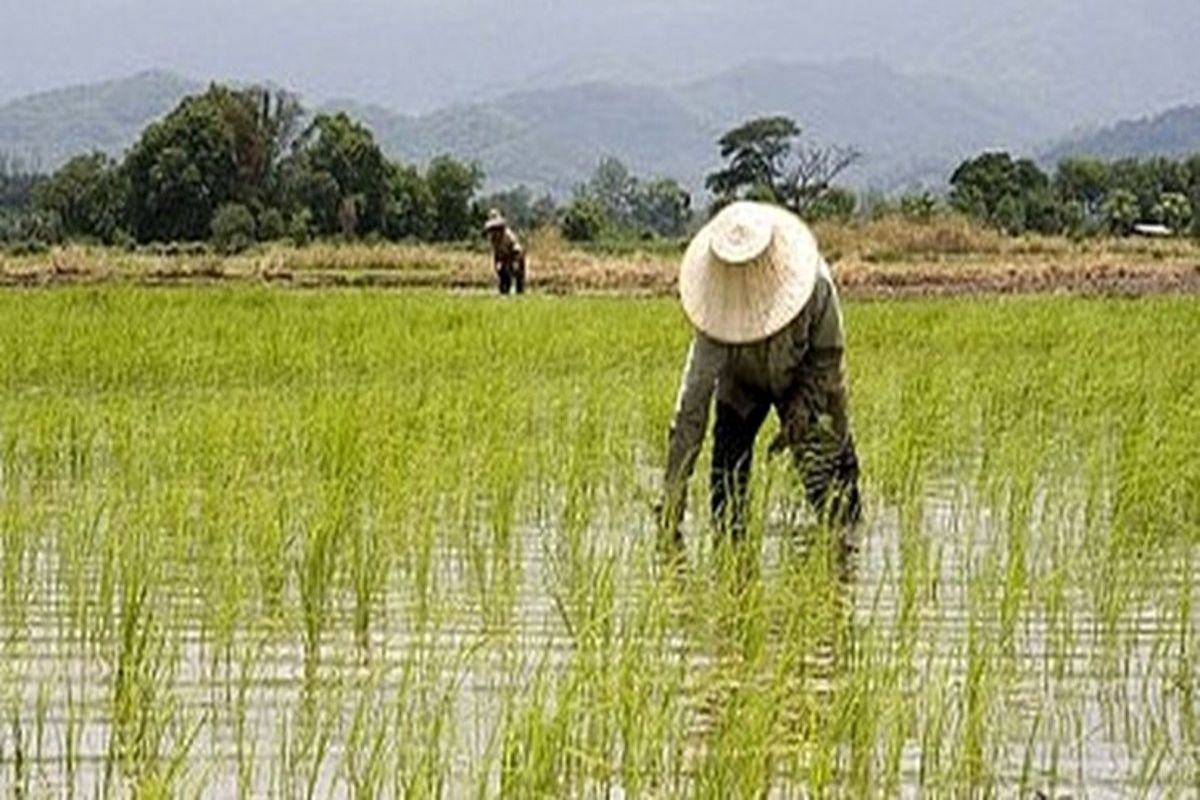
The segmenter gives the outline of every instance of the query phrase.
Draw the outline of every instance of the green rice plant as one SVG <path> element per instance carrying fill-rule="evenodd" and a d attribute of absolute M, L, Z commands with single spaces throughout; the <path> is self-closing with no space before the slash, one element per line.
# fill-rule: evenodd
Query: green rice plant
<path fill-rule="evenodd" d="M 689 327 L 672 301 L 613 297 L 494 297 L 367 291 L 286 292 L 259 287 L 163 290 L 104 287 L 0 294 L 0 656 L 5 724 L 0 727 L 0 781 L 32 797 L 47 794 L 306 796 L 854 796 L 1114 793 L 1187 797 L 1197 786 L 1194 566 L 1200 539 L 1199 315 L 1193 297 L 1126 299 L 1019 298 L 847 304 L 851 409 L 863 467 L 867 520 L 847 538 L 816 526 L 787 464 L 758 452 L 747 541 L 737 548 L 714 536 L 705 511 L 706 454 L 698 465 L 682 551 L 661 552 L 651 516 Z"/>

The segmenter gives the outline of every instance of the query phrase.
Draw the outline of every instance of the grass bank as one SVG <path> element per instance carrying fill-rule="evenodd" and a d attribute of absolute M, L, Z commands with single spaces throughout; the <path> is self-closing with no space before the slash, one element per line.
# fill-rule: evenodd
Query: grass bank
<path fill-rule="evenodd" d="M 1074 241 L 1059 237 L 1006 237 L 957 217 L 942 217 L 923 223 L 895 219 L 818 225 L 815 231 L 846 292 L 858 296 L 913 296 L 1004 293 L 1143 294 L 1200 292 L 1200 244 L 1189 240 L 1101 239 Z M 160 247 L 131 252 L 96 247 L 70 246 L 31 256 L 0 255 L 0 285 L 88 284 L 113 282 L 160 285 L 228 282 L 307 287 L 338 286 L 424 287 L 483 290 L 491 287 L 490 259 L 481 242 L 469 247 L 408 244 L 317 244 L 302 248 L 268 244 L 237 256 L 221 256 L 190 247 Z M 533 290 L 561 294 L 582 293 L 671 294 L 683 242 L 628 243 L 572 246 L 552 231 L 537 231 L 528 237 Z"/>

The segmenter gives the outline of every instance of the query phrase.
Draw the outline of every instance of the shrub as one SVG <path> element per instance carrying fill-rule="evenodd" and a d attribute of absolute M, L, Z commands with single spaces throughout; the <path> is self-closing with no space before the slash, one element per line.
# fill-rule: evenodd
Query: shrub
<path fill-rule="evenodd" d="M 258 238 L 263 241 L 276 241 L 284 238 L 288 233 L 283 215 L 278 209 L 268 208 L 260 214 L 258 222 Z"/>
<path fill-rule="evenodd" d="M 293 214 L 288 224 L 288 237 L 296 247 L 305 247 L 311 243 L 312 237 L 313 216 L 310 210 L 306 208 L 302 208 Z"/>
<path fill-rule="evenodd" d="M 578 197 L 569 205 L 563 217 L 562 228 L 564 236 L 569 240 L 575 242 L 588 242 L 596 240 L 607 227 L 609 222 L 607 214 L 602 204 L 594 198 L 588 197 Z"/>
<path fill-rule="evenodd" d="M 235 203 L 229 203 L 218 208 L 211 222 L 212 242 L 217 251 L 226 254 L 238 253 L 252 246 L 256 239 L 256 228 L 254 218 L 250 210 L 243 205 Z"/>

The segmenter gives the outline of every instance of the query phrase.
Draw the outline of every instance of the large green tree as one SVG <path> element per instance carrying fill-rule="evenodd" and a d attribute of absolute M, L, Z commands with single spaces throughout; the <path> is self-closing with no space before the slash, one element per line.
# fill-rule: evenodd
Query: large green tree
<path fill-rule="evenodd" d="M 475 194 L 483 182 L 483 173 L 476 164 L 463 162 L 444 155 L 432 160 L 426 171 L 425 180 L 433 199 L 435 216 L 433 235 L 438 241 L 456 241 L 466 239 L 476 235 L 480 216 L 473 202 Z"/>
<path fill-rule="evenodd" d="M 804 141 L 801 129 L 793 119 L 785 116 L 772 116 L 753 119 L 727 132 L 718 142 L 721 156 L 727 162 L 725 167 L 706 176 L 706 186 L 722 204 L 737 199 L 758 199 L 772 201 L 804 215 L 831 189 L 836 178 L 862 156 L 854 147 L 822 146 Z"/>
<path fill-rule="evenodd" d="M 237 193 L 238 167 L 234 137 L 219 103 L 210 94 L 185 99 L 180 106 L 164 119 L 149 126 L 129 153 L 124 165 L 129 187 L 127 209 L 132 232 L 140 241 L 200 240 L 207 237 L 212 216 L 217 207 L 234 199 Z"/>
<path fill-rule="evenodd" d="M 125 205 L 128 194 L 125 177 L 118 163 L 103 153 L 95 153 L 71 159 L 49 178 L 37 186 L 34 192 L 34 204 L 39 209 L 56 214 L 61 221 L 64 234 L 69 237 L 92 237 L 108 243 L 113 242 L 125 219 Z"/>
<path fill-rule="evenodd" d="M 679 237 L 685 233 L 692 217 L 691 196 L 676 180 L 668 178 L 657 178 L 639 184 L 633 198 L 632 221 L 639 228 L 666 237 Z"/>
<path fill-rule="evenodd" d="M 607 218 L 613 223 L 619 226 L 632 226 L 640 190 L 639 181 L 622 161 L 614 157 L 606 156 L 600 160 L 587 183 L 581 191 L 594 199 L 604 206 Z"/>
<path fill-rule="evenodd" d="M 1054 215 L 1050 214 L 1046 206 L 1051 203 L 1049 178 L 1030 159 L 1014 159 L 1008 152 L 986 152 L 959 165 L 950 178 L 951 189 L 950 202 L 960 210 L 983 221 L 1012 233 L 1021 233 L 1031 226 L 1048 233 L 1052 232 Z M 1031 225 L 1037 219 L 1041 224 Z"/>
<path fill-rule="evenodd" d="M 285 197 L 293 215 L 306 208 L 311 214 L 316 231 L 324 236 L 339 233 L 350 236 L 383 231 L 385 218 L 392 206 L 392 168 L 369 130 L 343 113 L 318 115 L 297 140 L 292 153 L 280 167 Z"/>
<path fill-rule="evenodd" d="M 0 211 L 18 211 L 26 209 L 30 206 L 35 188 L 45 177 L 23 166 L 18 160 L 0 152 Z"/>
<path fill-rule="evenodd" d="M 1088 220 L 1099 214 L 1100 207 L 1108 190 L 1110 177 L 1108 164 L 1100 159 L 1079 157 L 1066 159 L 1059 163 L 1054 178 L 1054 187 L 1060 199 L 1065 203 L 1074 202 L 1079 204 Z"/>
<path fill-rule="evenodd" d="M 132 231 L 140 241 L 206 238 L 215 209 L 226 203 L 237 202 L 258 208 L 272 200 L 276 166 L 293 133 L 302 110 L 290 95 L 258 89 L 236 90 L 215 84 L 202 94 L 188 97 L 164 119 L 149 126 L 127 156 L 124 166 L 128 184 L 127 214 Z"/>
<path fill-rule="evenodd" d="M 432 236 L 436 215 L 433 195 L 427 183 L 416 167 L 409 165 L 392 165 L 389 178 L 390 202 L 385 220 L 384 234 L 391 239 L 427 239 Z"/>

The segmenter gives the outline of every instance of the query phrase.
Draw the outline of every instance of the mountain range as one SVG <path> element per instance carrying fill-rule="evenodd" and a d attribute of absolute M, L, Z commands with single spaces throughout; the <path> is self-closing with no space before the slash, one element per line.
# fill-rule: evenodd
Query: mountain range
<path fill-rule="evenodd" d="M 389 156 L 421 163 L 442 152 L 480 162 L 491 189 L 523 184 L 562 196 L 585 179 L 603 155 L 622 158 L 636 174 L 671 176 L 694 190 L 702 189 L 704 175 L 719 164 L 716 141 L 724 131 L 750 117 L 780 113 L 794 117 L 813 141 L 857 147 L 864 157 L 845 177 L 852 186 L 890 191 L 940 186 L 961 158 L 991 147 L 1021 152 L 1076 152 L 1084 144 L 1063 138 L 1052 116 L 1009 96 L 987 93 L 955 79 L 905 73 L 873 60 L 802 63 L 763 60 L 748 63 L 701 78 L 667 85 L 621 80 L 586 80 L 561 87 L 533 81 L 531 87 L 418 115 L 400 114 L 382 106 L 346 100 L 321 103 L 316 110 L 344 110 L 370 126 Z M 169 111 L 183 96 L 203 88 L 201 82 L 156 70 L 125 79 L 41 93 L 0 106 L 0 152 L 48 170 L 75 154 L 97 149 L 120 156 L 147 123 Z M 1130 123 L 1096 135 L 1100 146 L 1121 151 L 1125 139 L 1143 139 L 1130 125 L 1173 131 L 1171 142 L 1186 150 L 1200 131 L 1200 112 L 1183 110 L 1152 120 Z"/>
<path fill-rule="evenodd" d="M 1125 120 L 1108 127 L 1070 137 L 1045 150 L 1042 154 L 1042 160 L 1050 164 L 1069 156 L 1087 156 L 1110 160 L 1125 157 L 1137 157 L 1164 156 L 1178 158 L 1200 153 L 1200 105 L 1182 105 L 1159 114 L 1134 120 Z"/>

